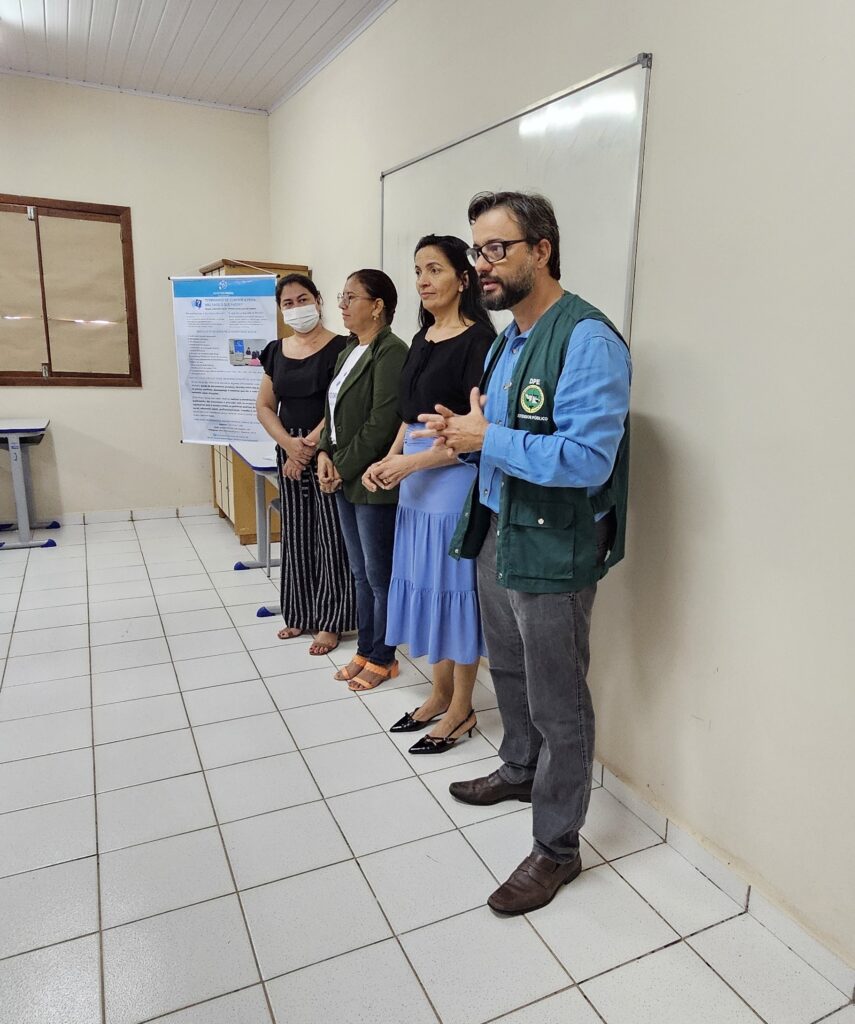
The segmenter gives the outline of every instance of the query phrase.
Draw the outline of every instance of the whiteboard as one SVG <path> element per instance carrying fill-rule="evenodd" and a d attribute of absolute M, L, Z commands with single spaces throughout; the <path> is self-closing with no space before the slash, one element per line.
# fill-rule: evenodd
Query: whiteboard
<path fill-rule="evenodd" d="M 399 303 L 395 319 L 395 332 L 408 339 L 417 331 L 418 297 L 414 286 L 413 249 L 420 237 L 429 233 L 457 235 L 471 244 L 467 210 L 470 198 L 479 191 L 521 190 L 542 192 L 553 202 L 560 230 L 561 277 L 564 287 L 598 306 L 629 340 L 650 54 L 640 54 L 635 61 L 540 103 L 497 124 L 382 173 L 382 267 L 398 287 Z M 510 322 L 510 313 L 492 313 L 497 329 Z"/>

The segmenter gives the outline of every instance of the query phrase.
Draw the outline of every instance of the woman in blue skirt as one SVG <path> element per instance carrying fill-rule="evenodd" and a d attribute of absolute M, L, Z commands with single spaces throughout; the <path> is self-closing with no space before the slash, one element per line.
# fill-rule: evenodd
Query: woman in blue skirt
<path fill-rule="evenodd" d="M 422 428 L 417 415 L 432 411 L 438 403 L 462 414 L 469 410 L 471 389 L 480 383 L 487 353 L 496 334 L 482 301 L 478 281 L 467 261 L 465 242 L 453 236 L 428 235 L 420 240 L 415 250 L 415 275 L 420 298 L 420 329 L 413 340 L 400 380 L 401 429 L 385 458 L 369 467 L 362 480 L 368 490 L 400 488 L 395 533 L 392 578 L 389 592 L 386 644 L 407 644 L 413 657 L 426 656 L 433 667 L 433 687 L 429 698 L 390 727 L 392 732 L 418 731 L 433 723 L 433 728 L 409 749 L 414 754 L 442 753 L 475 727 L 476 721 L 471 700 L 479 658 L 484 652 L 473 560 L 453 560 L 448 554 L 451 539 L 477 467 L 449 460 L 446 452 L 433 449 L 431 439 L 414 438 L 411 433 Z"/>

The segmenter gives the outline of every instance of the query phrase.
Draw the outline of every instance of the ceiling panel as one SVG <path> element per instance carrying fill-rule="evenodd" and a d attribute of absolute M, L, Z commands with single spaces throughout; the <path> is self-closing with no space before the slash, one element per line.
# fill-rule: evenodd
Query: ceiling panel
<path fill-rule="evenodd" d="M 213 50 L 224 36 L 228 37 L 244 14 L 242 0 L 217 0 L 216 4 L 211 5 L 211 13 L 205 23 L 204 27 L 196 36 L 178 73 L 169 84 L 168 92 L 183 96 L 191 96 L 190 89 L 197 77 L 200 69 L 210 57 Z"/>
<path fill-rule="evenodd" d="M 117 85 L 121 83 L 128 55 L 131 49 L 144 4 L 144 0 L 124 0 L 119 6 L 113 20 L 109 44 L 102 71 L 101 83 L 109 85 Z"/>
<path fill-rule="evenodd" d="M 144 0 L 139 9 L 139 13 L 127 51 L 125 55 L 119 80 L 124 88 L 139 88 L 138 83 L 160 27 L 166 16 L 168 0 Z"/>
<path fill-rule="evenodd" d="M 250 58 L 237 72 L 228 86 L 229 95 L 234 96 L 234 102 L 241 106 L 246 105 L 243 97 L 251 93 L 249 86 L 259 72 L 288 42 L 290 36 L 310 14 L 312 8 L 319 0 L 286 0 L 279 7 L 278 17 L 263 39 L 259 41 Z"/>
<path fill-rule="evenodd" d="M 93 0 L 80 0 L 67 5 L 68 9 L 67 24 L 67 33 L 66 76 L 71 80 L 84 81 L 86 76 L 86 64 L 90 26 L 92 15 Z"/>
<path fill-rule="evenodd" d="M 86 55 L 84 81 L 96 84 L 113 84 L 104 82 L 103 74 L 107 59 L 113 28 L 113 23 L 121 6 L 127 6 L 111 0 L 92 0 L 89 31 L 86 43 Z M 68 1 L 74 4 L 74 0 Z"/>
<path fill-rule="evenodd" d="M 290 0 L 267 0 L 247 33 L 238 42 L 233 53 L 224 65 L 216 79 L 211 85 L 209 95 L 214 102 L 233 103 L 238 91 L 235 81 L 241 73 L 255 66 L 257 52 L 270 36 L 282 16 L 284 7 L 290 6 Z"/>
<path fill-rule="evenodd" d="M 191 53 L 197 36 L 203 32 L 214 7 L 210 0 L 190 0 L 182 4 L 184 12 L 181 22 L 169 43 L 160 55 L 160 68 L 152 91 L 168 95 L 179 95 L 170 88 L 183 67 L 191 58 Z"/>
<path fill-rule="evenodd" d="M 190 99 L 200 100 L 212 95 L 215 83 L 219 83 L 225 76 L 231 77 L 243 59 L 240 54 L 245 51 L 256 31 L 255 27 L 263 11 L 268 6 L 268 0 L 241 0 L 238 23 L 229 25 L 218 42 L 212 47 L 206 59 L 196 70 L 194 81 L 189 84 L 187 95 Z"/>
<path fill-rule="evenodd" d="M 267 60 L 260 61 L 240 94 L 242 103 L 254 105 L 258 102 L 258 98 L 265 95 L 270 81 L 278 81 L 286 70 L 291 67 L 296 56 L 309 40 L 321 32 L 336 12 L 347 6 L 348 0 L 308 0 L 296 26 L 288 25 L 274 50 L 267 55 Z"/>
<path fill-rule="evenodd" d="M 144 55 L 142 42 L 139 50 L 133 53 L 126 67 L 126 81 L 122 87 L 147 92 L 155 92 L 154 86 L 160 73 L 162 62 L 171 47 L 187 13 L 188 5 L 186 0 L 167 0 L 151 40 Z"/>
<path fill-rule="evenodd" d="M 333 56 L 339 52 L 356 37 L 365 25 L 370 23 L 377 15 L 377 5 L 370 0 L 351 0 L 338 11 L 334 20 L 327 26 L 321 45 L 319 34 L 313 37 L 296 57 L 289 70 L 289 79 L 283 91 L 281 79 L 269 83 L 264 109 L 274 109 L 283 98 L 287 98 L 304 85 Z"/>
<path fill-rule="evenodd" d="M 56 77 L 68 77 L 67 59 L 68 49 L 68 0 L 47 0 L 44 4 L 44 17 L 48 63 L 47 72 Z"/>
<path fill-rule="evenodd" d="M 20 0 L 20 10 L 23 27 L 23 39 L 27 57 L 28 69 L 40 74 L 48 74 L 49 64 L 46 40 L 45 23 L 45 8 L 43 0 Z"/>
<path fill-rule="evenodd" d="M 245 109 L 267 111 L 293 92 L 395 0 L 0 0 L 0 72 L 20 73 Z"/>
<path fill-rule="evenodd" d="M 27 55 L 24 40 L 24 35 L 20 8 L 16 0 L 8 0 L 6 7 L 1 15 L 3 20 L 0 26 L 0 67 L 24 67 L 27 63 Z"/>

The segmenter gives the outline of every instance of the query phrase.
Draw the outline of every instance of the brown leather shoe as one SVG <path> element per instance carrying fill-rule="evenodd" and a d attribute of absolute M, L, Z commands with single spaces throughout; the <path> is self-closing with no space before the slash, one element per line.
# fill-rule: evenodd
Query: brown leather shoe
<path fill-rule="evenodd" d="M 570 862 L 562 864 L 538 853 L 532 853 L 524 859 L 507 880 L 487 899 L 488 906 L 497 913 L 508 915 L 518 915 L 538 909 L 550 903 L 562 885 L 569 883 L 581 873 L 581 858 L 579 854 Z"/>
<path fill-rule="evenodd" d="M 466 803 L 480 805 L 491 805 L 505 800 L 516 799 L 525 802 L 531 802 L 531 793 L 532 785 L 531 781 L 521 784 L 511 784 L 502 779 L 498 771 L 487 776 L 466 781 L 453 782 L 449 786 L 449 793 L 458 800 Z"/>

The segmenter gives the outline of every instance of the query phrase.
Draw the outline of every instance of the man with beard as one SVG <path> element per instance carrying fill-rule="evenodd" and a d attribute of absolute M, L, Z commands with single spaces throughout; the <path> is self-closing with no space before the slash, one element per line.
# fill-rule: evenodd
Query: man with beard
<path fill-rule="evenodd" d="M 518 915 L 544 906 L 581 871 L 579 836 L 590 798 L 594 749 L 594 716 L 587 680 L 590 620 L 598 580 L 623 556 L 628 475 L 628 413 L 631 367 L 627 344 L 602 312 L 560 286 L 559 230 L 552 205 L 545 197 L 514 192 L 476 194 L 468 209 L 474 243 L 467 255 L 478 273 L 488 309 L 511 309 L 515 321 L 500 335 L 490 351 L 480 388 L 472 391 L 470 412 L 459 416 L 442 407 L 420 418 L 452 455 L 479 452 L 479 473 L 464 509 L 450 552 L 453 557 L 477 558 L 478 588 L 491 672 L 504 727 L 500 769 L 485 777 L 450 784 L 455 799 L 482 806 L 506 800 L 532 801 L 534 848 L 487 901 L 493 911 Z"/>

